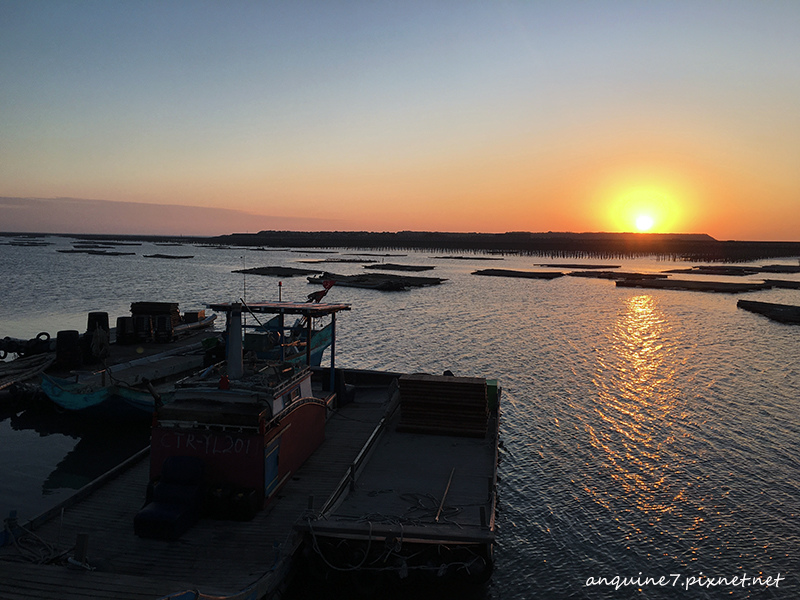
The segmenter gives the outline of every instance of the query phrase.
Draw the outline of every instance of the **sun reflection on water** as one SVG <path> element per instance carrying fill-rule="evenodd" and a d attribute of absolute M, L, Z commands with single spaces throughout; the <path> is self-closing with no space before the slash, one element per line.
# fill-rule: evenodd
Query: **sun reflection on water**
<path fill-rule="evenodd" d="M 623 310 L 607 332 L 611 344 L 598 353 L 593 383 L 597 391 L 594 408 L 595 416 L 587 425 L 590 443 L 597 449 L 609 476 L 613 478 L 623 495 L 641 511 L 658 514 L 672 513 L 680 502 L 684 491 L 674 488 L 669 476 L 675 466 L 673 462 L 676 440 L 672 425 L 680 409 L 680 394 L 675 378 L 681 360 L 677 351 L 676 335 L 669 321 L 652 296 L 639 295 L 626 299 Z M 606 506 L 613 498 L 600 496 L 588 484 L 585 490 Z"/>

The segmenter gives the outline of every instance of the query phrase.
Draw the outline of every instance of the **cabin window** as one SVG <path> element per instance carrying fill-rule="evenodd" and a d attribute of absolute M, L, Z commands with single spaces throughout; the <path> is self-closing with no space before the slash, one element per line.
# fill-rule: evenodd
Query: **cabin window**
<path fill-rule="evenodd" d="M 300 397 L 301 393 L 299 387 L 290 391 L 288 401 L 290 403 L 294 401 Z"/>

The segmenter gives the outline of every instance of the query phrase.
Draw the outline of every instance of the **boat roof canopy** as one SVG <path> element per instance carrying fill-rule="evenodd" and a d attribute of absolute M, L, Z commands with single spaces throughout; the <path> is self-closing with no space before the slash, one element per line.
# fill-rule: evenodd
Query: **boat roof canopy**
<path fill-rule="evenodd" d="M 238 307 L 239 310 L 246 310 L 252 313 L 273 314 L 288 314 L 301 315 L 313 317 L 321 317 L 352 308 L 349 304 L 316 303 L 304 302 L 264 302 L 262 303 L 227 303 L 209 304 L 208 306 L 211 310 L 228 313 Z"/>

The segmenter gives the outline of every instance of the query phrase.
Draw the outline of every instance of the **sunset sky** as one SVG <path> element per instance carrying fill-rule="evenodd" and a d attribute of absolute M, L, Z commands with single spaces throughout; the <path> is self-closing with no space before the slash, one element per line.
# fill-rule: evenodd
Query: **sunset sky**
<path fill-rule="evenodd" d="M 266 229 L 346 230 L 531 231 L 637 231 L 706 233 L 718 239 L 800 240 L 800 3 L 796 1 L 469 1 L 224 1 L 0 0 L 0 231 L 215 234 Z"/>

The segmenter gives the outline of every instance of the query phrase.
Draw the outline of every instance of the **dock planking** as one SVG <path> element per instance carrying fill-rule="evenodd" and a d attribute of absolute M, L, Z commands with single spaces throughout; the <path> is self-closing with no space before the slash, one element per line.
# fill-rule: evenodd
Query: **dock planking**
<path fill-rule="evenodd" d="M 398 410 L 391 418 L 385 433 L 357 481 L 357 485 L 325 520 L 303 528 L 329 533 L 346 532 L 351 535 L 366 534 L 371 530 L 374 537 L 388 531 L 409 538 L 417 535 L 430 539 L 464 540 L 488 542 L 494 540 L 494 531 L 481 522 L 479 507 L 485 507 L 490 516 L 494 481 L 486 475 L 494 473 L 495 448 L 482 439 L 471 437 L 399 432 L 400 415 Z M 444 519 L 434 525 L 439 500 L 444 496 L 447 489 Z"/>
<path fill-rule="evenodd" d="M 496 383 L 481 379 L 416 374 L 400 376 L 398 391 L 373 443 L 365 447 L 366 456 L 360 468 L 355 463 L 349 477 L 316 515 L 311 511 L 295 527 L 306 534 L 307 547 L 314 551 L 307 554 L 309 572 L 327 574 L 317 583 L 370 588 L 377 581 L 400 585 L 407 579 L 425 585 L 440 583 L 446 574 L 451 583 L 483 584 L 491 577 L 496 529 L 495 524 L 498 448 L 498 411 L 499 389 Z M 429 404 L 482 404 L 486 420 L 481 437 L 471 428 L 465 433 L 459 409 L 452 411 L 450 422 L 412 417 L 404 422 L 404 405 Z"/>
<path fill-rule="evenodd" d="M 357 391 L 356 401 L 341 408 L 328 422 L 325 441 L 313 456 L 298 470 L 276 498 L 250 522 L 203 519 L 175 542 L 138 538 L 133 531 L 133 518 L 144 502 L 150 464 L 145 455 L 111 480 L 84 492 L 85 497 L 61 511 L 51 511 L 51 517 L 33 530 L 36 535 L 56 546 L 56 552 L 70 554 L 79 533 L 89 534 L 87 563 L 94 570 L 50 564 L 15 563 L 18 553 L 12 545 L 0 549 L 0 597 L 10 600 L 48 597 L 153 600 L 167 594 L 186 589 L 200 590 L 201 597 L 256 598 L 268 596 L 279 587 L 291 563 L 291 557 L 302 541 L 301 536 L 293 530 L 293 525 L 308 510 L 310 496 L 319 504 L 331 494 L 383 414 L 386 388 Z"/>

